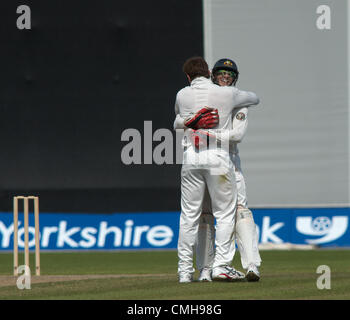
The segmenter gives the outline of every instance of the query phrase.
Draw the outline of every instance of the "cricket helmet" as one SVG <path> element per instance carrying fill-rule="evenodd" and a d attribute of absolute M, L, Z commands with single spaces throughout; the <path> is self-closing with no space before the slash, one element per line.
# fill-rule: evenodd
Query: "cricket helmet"
<path fill-rule="evenodd" d="M 225 70 L 230 71 L 234 73 L 232 85 L 236 83 L 238 79 L 239 73 L 236 63 L 232 60 L 227 58 L 223 58 L 223 59 L 218 60 L 215 64 L 212 70 L 212 80 L 215 84 L 215 73 L 219 70 Z"/>

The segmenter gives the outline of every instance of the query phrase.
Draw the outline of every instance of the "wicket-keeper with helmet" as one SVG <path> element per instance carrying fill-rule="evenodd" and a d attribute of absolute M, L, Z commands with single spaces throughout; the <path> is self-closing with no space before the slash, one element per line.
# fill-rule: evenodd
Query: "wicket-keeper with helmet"
<path fill-rule="evenodd" d="M 235 165 L 235 174 L 238 193 L 235 232 L 235 237 L 241 257 L 241 263 L 246 272 L 245 278 L 249 281 L 258 281 L 260 278 L 259 268 L 261 264 L 261 260 L 258 248 L 258 236 L 252 212 L 248 209 L 246 187 L 245 180 L 242 172 L 239 154 L 238 145 L 242 140 L 246 132 L 248 123 L 248 107 L 243 107 L 234 111 L 232 118 L 232 128 L 230 131 L 230 155 L 231 159 Z M 196 261 L 197 267 L 200 271 L 199 281 L 211 281 L 211 275 L 214 253 L 214 243 L 215 235 L 214 216 L 212 215 L 211 200 L 208 192 L 206 192 L 202 208 L 202 213 L 199 224 L 198 238 L 196 252 Z M 224 58 L 217 61 L 212 69 L 211 78 L 212 82 L 220 86 L 235 86 L 238 80 L 239 72 L 236 64 L 232 59 Z M 210 112 L 193 119 L 200 118 L 196 124 L 195 129 L 207 129 L 214 128 L 218 120 L 218 115 L 214 112 Z M 191 126 L 191 122 L 185 121 L 178 116 L 175 121 L 174 128 L 179 129 L 183 128 L 187 125 Z M 235 253 L 235 243 L 233 240 L 231 250 L 232 258 Z"/>

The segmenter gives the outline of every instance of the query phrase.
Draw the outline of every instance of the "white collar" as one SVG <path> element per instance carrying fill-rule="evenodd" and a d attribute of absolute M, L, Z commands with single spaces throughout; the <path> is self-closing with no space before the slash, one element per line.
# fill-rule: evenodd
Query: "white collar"
<path fill-rule="evenodd" d="M 191 81 L 191 86 L 195 86 L 202 83 L 208 82 L 212 81 L 210 79 L 203 76 L 199 77 L 198 77 Z"/>

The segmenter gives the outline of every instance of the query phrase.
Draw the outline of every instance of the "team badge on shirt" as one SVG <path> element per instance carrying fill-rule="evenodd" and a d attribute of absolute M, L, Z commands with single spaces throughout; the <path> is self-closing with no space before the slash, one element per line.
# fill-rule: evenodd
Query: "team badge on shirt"
<path fill-rule="evenodd" d="M 237 112 L 236 119 L 239 120 L 243 120 L 241 121 L 245 120 L 245 114 L 243 112 L 239 112 L 238 114 Z"/>

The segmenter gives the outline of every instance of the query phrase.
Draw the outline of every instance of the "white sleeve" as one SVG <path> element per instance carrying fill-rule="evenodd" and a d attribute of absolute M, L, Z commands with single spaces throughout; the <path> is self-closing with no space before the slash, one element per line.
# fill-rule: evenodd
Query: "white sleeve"
<path fill-rule="evenodd" d="M 232 126 L 233 124 L 233 129 L 229 131 L 229 140 L 233 142 L 241 142 L 246 132 L 248 124 L 248 109 L 249 108 L 246 107 L 239 109 L 233 114 Z"/>
<path fill-rule="evenodd" d="M 238 88 L 235 97 L 235 108 L 246 107 L 253 105 L 257 105 L 260 102 L 259 99 L 255 93 L 246 91 L 238 90 Z"/>
<path fill-rule="evenodd" d="M 184 124 L 185 120 L 181 117 L 180 113 L 179 102 L 179 92 L 176 96 L 175 107 L 175 113 L 176 117 L 173 126 L 174 130 L 179 129 L 184 129 L 186 128 Z"/>
<path fill-rule="evenodd" d="M 208 130 L 208 131 L 212 137 L 216 137 L 219 141 L 227 141 L 237 143 L 241 142 L 246 132 L 248 124 L 248 109 L 249 108 L 245 107 L 239 109 L 233 113 L 233 117 L 232 121 L 233 129 L 229 130 L 225 130 L 220 132 L 216 132 L 215 130 Z"/>
<path fill-rule="evenodd" d="M 178 93 L 176 96 L 175 105 L 175 109 L 174 107 L 175 111 L 175 115 L 178 115 L 180 113 L 178 99 Z"/>
<path fill-rule="evenodd" d="M 184 124 L 185 120 L 179 115 L 181 114 L 177 114 L 173 125 L 174 129 L 174 130 L 179 129 L 184 129 L 186 128 Z"/>

